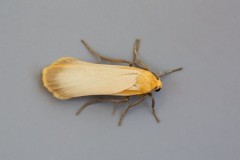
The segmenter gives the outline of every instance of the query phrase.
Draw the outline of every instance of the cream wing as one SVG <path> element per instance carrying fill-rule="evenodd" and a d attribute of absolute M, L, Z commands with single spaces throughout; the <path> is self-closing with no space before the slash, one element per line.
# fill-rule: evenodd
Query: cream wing
<path fill-rule="evenodd" d="M 43 70 L 43 82 L 45 87 L 51 92 L 52 92 L 55 97 L 59 99 L 67 99 L 75 97 L 85 96 L 92 95 L 111 95 L 125 90 L 133 86 L 136 82 L 137 77 L 139 73 L 137 70 L 134 70 L 130 67 L 114 65 L 109 65 L 97 64 L 86 62 L 73 58 L 69 57 L 65 57 L 58 60 Z"/>

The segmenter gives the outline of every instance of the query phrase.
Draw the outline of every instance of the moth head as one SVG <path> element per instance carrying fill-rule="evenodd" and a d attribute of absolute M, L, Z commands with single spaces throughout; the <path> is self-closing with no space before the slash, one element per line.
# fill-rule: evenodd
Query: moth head
<path fill-rule="evenodd" d="M 160 91 L 162 87 L 162 83 L 160 79 L 158 77 L 157 83 L 157 87 L 155 88 L 155 92 L 159 92 Z"/>
<path fill-rule="evenodd" d="M 154 73 L 153 74 L 155 77 L 155 84 L 154 82 L 155 87 L 154 91 L 157 92 L 159 92 L 161 90 L 162 86 L 162 82 L 160 78 Z"/>
<path fill-rule="evenodd" d="M 161 90 L 160 86 L 159 88 L 157 88 L 156 87 L 155 92 L 159 92 Z"/>

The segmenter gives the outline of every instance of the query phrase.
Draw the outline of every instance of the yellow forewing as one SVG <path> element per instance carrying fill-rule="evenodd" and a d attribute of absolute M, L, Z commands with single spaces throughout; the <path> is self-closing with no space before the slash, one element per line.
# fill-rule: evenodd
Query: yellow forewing
<path fill-rule="evenodd" d="M 82 61 L 72 58 L 61 58 L 48 67 L 44 68 L 43 73 L 43 79 L 44 85 L 49 91 L 53 93 L 56 98 L 63 99 L 68 99 L 74 97 L 84 96 L 91 95 L 109 95 L 117 93 L 127 89 L 134 85 L 136 81 L 139 71 L 135 70 L 126 69 L 126 67 L 122 66 L 109 65 L 95 64 Z"/>

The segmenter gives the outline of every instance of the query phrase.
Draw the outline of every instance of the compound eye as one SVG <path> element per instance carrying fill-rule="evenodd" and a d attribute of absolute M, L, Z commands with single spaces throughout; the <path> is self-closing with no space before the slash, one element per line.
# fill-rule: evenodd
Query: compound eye
<path fill-rule="evenodd" d="M 159 88 L 155 89 L 155 92 L 159 92 L 161 89 L 162 88 Z"/>

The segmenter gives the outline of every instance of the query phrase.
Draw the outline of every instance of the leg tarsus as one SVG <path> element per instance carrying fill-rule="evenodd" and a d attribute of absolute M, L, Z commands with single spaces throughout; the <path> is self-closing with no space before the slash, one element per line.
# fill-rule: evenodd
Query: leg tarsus
<path fill-rule="evenodd" d="M 156 116 L 155 107 L 155 102 L 154 98 L 151 93 L 146 94 L 151 98 L 152 104 L 151 103 L 152 113 L 156 121 L 159 123 L 160 121 L 157 115 Z"/>
<path fill-rule="evenodd" d="M 135 102 L 129 105 L 122 113 L 119 120 L 118 125 L 119 126 L 121 126 L 123 120 L 125 116 L 129 109 L 135 106 L 136 106 L 145 100 L 146 96 L 144 96 L 146 95 L 142 96 L 142 98 Z"/>
<path fill-rule="evenodd" d="M 81 107 L 81 108 L 77 110 L 76 115 L 78 115 L 87 107 L 93 104 L 101 102 L 98 100 L 100 99 L 94 99 L 96 100 L 91 100 L 86 103 L 82 106 Z"/>
<path fill-rule="evenodd" d="M 118 59 L 109 58 L 101 55 L 101 54 L 97 52 L 91 47 L 83 40 L 81 40 L 82 43 L 90 53 L 99 59 L 100 62 L 101 60 L 117 63 L 127 63 L 128 65 L 132 65 L 132 63 L 126 60 Z"/>
<path fill-rule="evenodd" d="M 140 39 L 136 39 L 134 44 L 133 55 L 133 63 L 137 61 L 139 52 L 140 43 Z"/>

